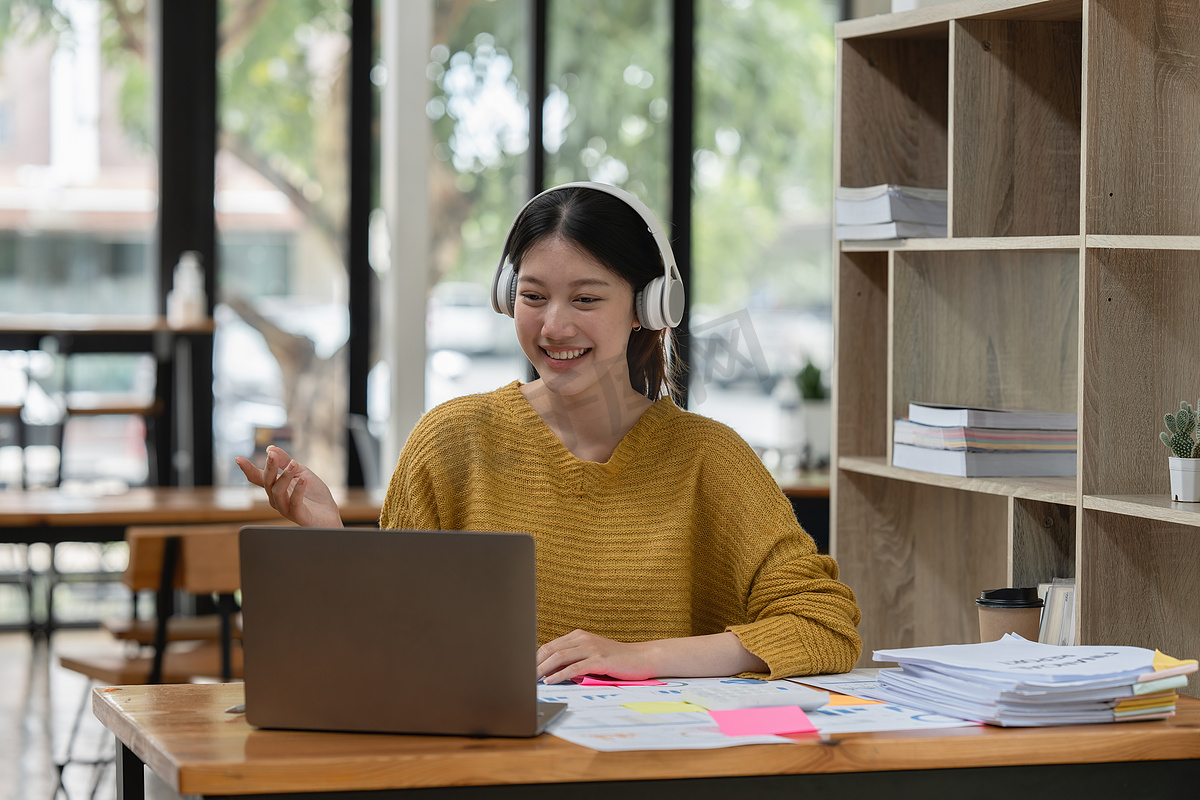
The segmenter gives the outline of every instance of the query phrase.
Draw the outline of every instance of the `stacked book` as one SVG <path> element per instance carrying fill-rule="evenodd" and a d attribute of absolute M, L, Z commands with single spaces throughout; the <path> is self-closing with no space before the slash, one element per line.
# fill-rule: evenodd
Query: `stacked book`
<path fill-rule="evenodd" d="M 1007 634 L 999 640 L 987 643 L 879 650 L 874 653 L 875 661 L 897 661 L 899 667 L 879 670 L 877 687 L 863 693 L 874 699 L 935 713 L 1001 726 L 1035 726 L 1103 723 L 1167 718 L 1175 713 L 1177 690 L 1187 685 L 1189 674 L 1197 670 L 1197 660 L 1178 660 L 1155 650 L 1126 646 L 1057 646 L 1032 642 L 1014 634 Z"/>
<path fill-rule="evenodd" d="M 859 240 L 874 240 L 919 237 L 945 237 L 947 232 L 947 190 L 888 184 L 866 187 L 838 187 L 835 196 L 836 235 L 838 239 Z"/>
<path fill-rule="evenodd" d="M 950 406 L 926 403 L 909 403 L 908 417 L 894 420 L 892 466 L 955 476 L 976 477 L 1071 476 L 1076 475 L 1077 419 L 1074 413 L 1025 411 Z"/>

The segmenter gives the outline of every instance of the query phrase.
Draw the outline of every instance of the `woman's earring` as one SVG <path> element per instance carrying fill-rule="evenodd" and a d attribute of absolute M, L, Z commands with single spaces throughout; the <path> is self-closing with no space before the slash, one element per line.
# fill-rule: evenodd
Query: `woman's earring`
<path fill-rule="evenodd" d="M 633 331 L 636 332 L 642 330 L 642 326 L 640 324 L 636 324 L 633 328 Z"/>

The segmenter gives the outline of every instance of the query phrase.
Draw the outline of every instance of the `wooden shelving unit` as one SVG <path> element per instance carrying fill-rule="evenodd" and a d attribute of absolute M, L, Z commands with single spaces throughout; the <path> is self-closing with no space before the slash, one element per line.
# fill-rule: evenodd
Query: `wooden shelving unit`
<path fill-rule="evenodd" d="M 1078 584 L 1077 642 L 1152 646 L 1179 657 L 1200 657 L 1200 508 L 1169 501 L 1166 451 L 1157 438 L 1163 414 L 1200 393 L 1200 0 L 965 0 L 838 24 L 837 184 L 863 186 L 889 182 L 949 189 L 948 238 L 839 244 L 835 283 L 834 455 L 831 547 L 863 608 L 864 666 L 876 648 L 977 641 L 975 599 L 981 590 L 1074 576 Z M 1076 479 L 958 479 L 890 467 L 891 424 L 913 400 L 1077 412 L 1080 420 L 1079 470 Z"/>

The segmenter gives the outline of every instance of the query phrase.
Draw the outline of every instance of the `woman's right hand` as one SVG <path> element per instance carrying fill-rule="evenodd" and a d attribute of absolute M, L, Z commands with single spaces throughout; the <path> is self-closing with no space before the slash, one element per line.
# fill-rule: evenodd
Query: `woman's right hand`
<path fill-rule="evenodd" d="M 238 457 L 234 460 L 250 482 L 265 489 L 270 505 L 286 518 L 303 527 L 341 527 L 342 523 L 338 507 L 327 485 L 313 472 L 293 459 L 282 449 L 272 445 L 267 448 L 264 468 L 260 470 L 248 458 Z"/>

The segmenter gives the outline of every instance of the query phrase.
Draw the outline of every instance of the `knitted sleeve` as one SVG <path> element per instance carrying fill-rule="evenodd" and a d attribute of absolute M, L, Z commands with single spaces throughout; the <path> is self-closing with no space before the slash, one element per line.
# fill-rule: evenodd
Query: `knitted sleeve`
<path fill-rule="evenodd" d="M 837 580 L 837 566 L 830 557 L 816 554 L 803 554 L 791 542 L 781 539 L 764 560 L 753 580 L 747 610 L 750 623 L 729 626 L 748 650 L 767 662 L 771 679 L 800 675 L 839 673 L 852 669 L 861 652 L 861 640 L 856 629 L 861 616 L 853 594 L 849 587 Z"/>
<path fill-rule="evenodd" d="M 413 529 L 442 530 L 436 488 L 439 479 L 431 468 L 437 461 L 440 418 L 446 415 L 443 409 L 435 409 L 422 417 L 407 439 L 392 475 L 381 512 L 380 525 L 381 529 Z"/>
<path fill-rule="evenodd" d="M 852 669 L 861 651 L 861 640 L 856 629 L 861 617 L 852 589 L 838 580 L 838 568 L 833 558 L 818 553 L 811 537 L 799 526 L 789 501 L 753 451 L 738 438 L 715 436 L 709 445 L 702 476 L 703 490 L 700 498 L 709 527 L 707 534 L 714 555 L 711 570 L 723 572 L 726 580 L 732 580 L 744 599 L 745 621 L 727 625 L 749 651 L 767 663 L 771 679 L 800 675 L 846 672 Z M 698 588 L 705 585 L 704 578 L 698 578 Z"/>

